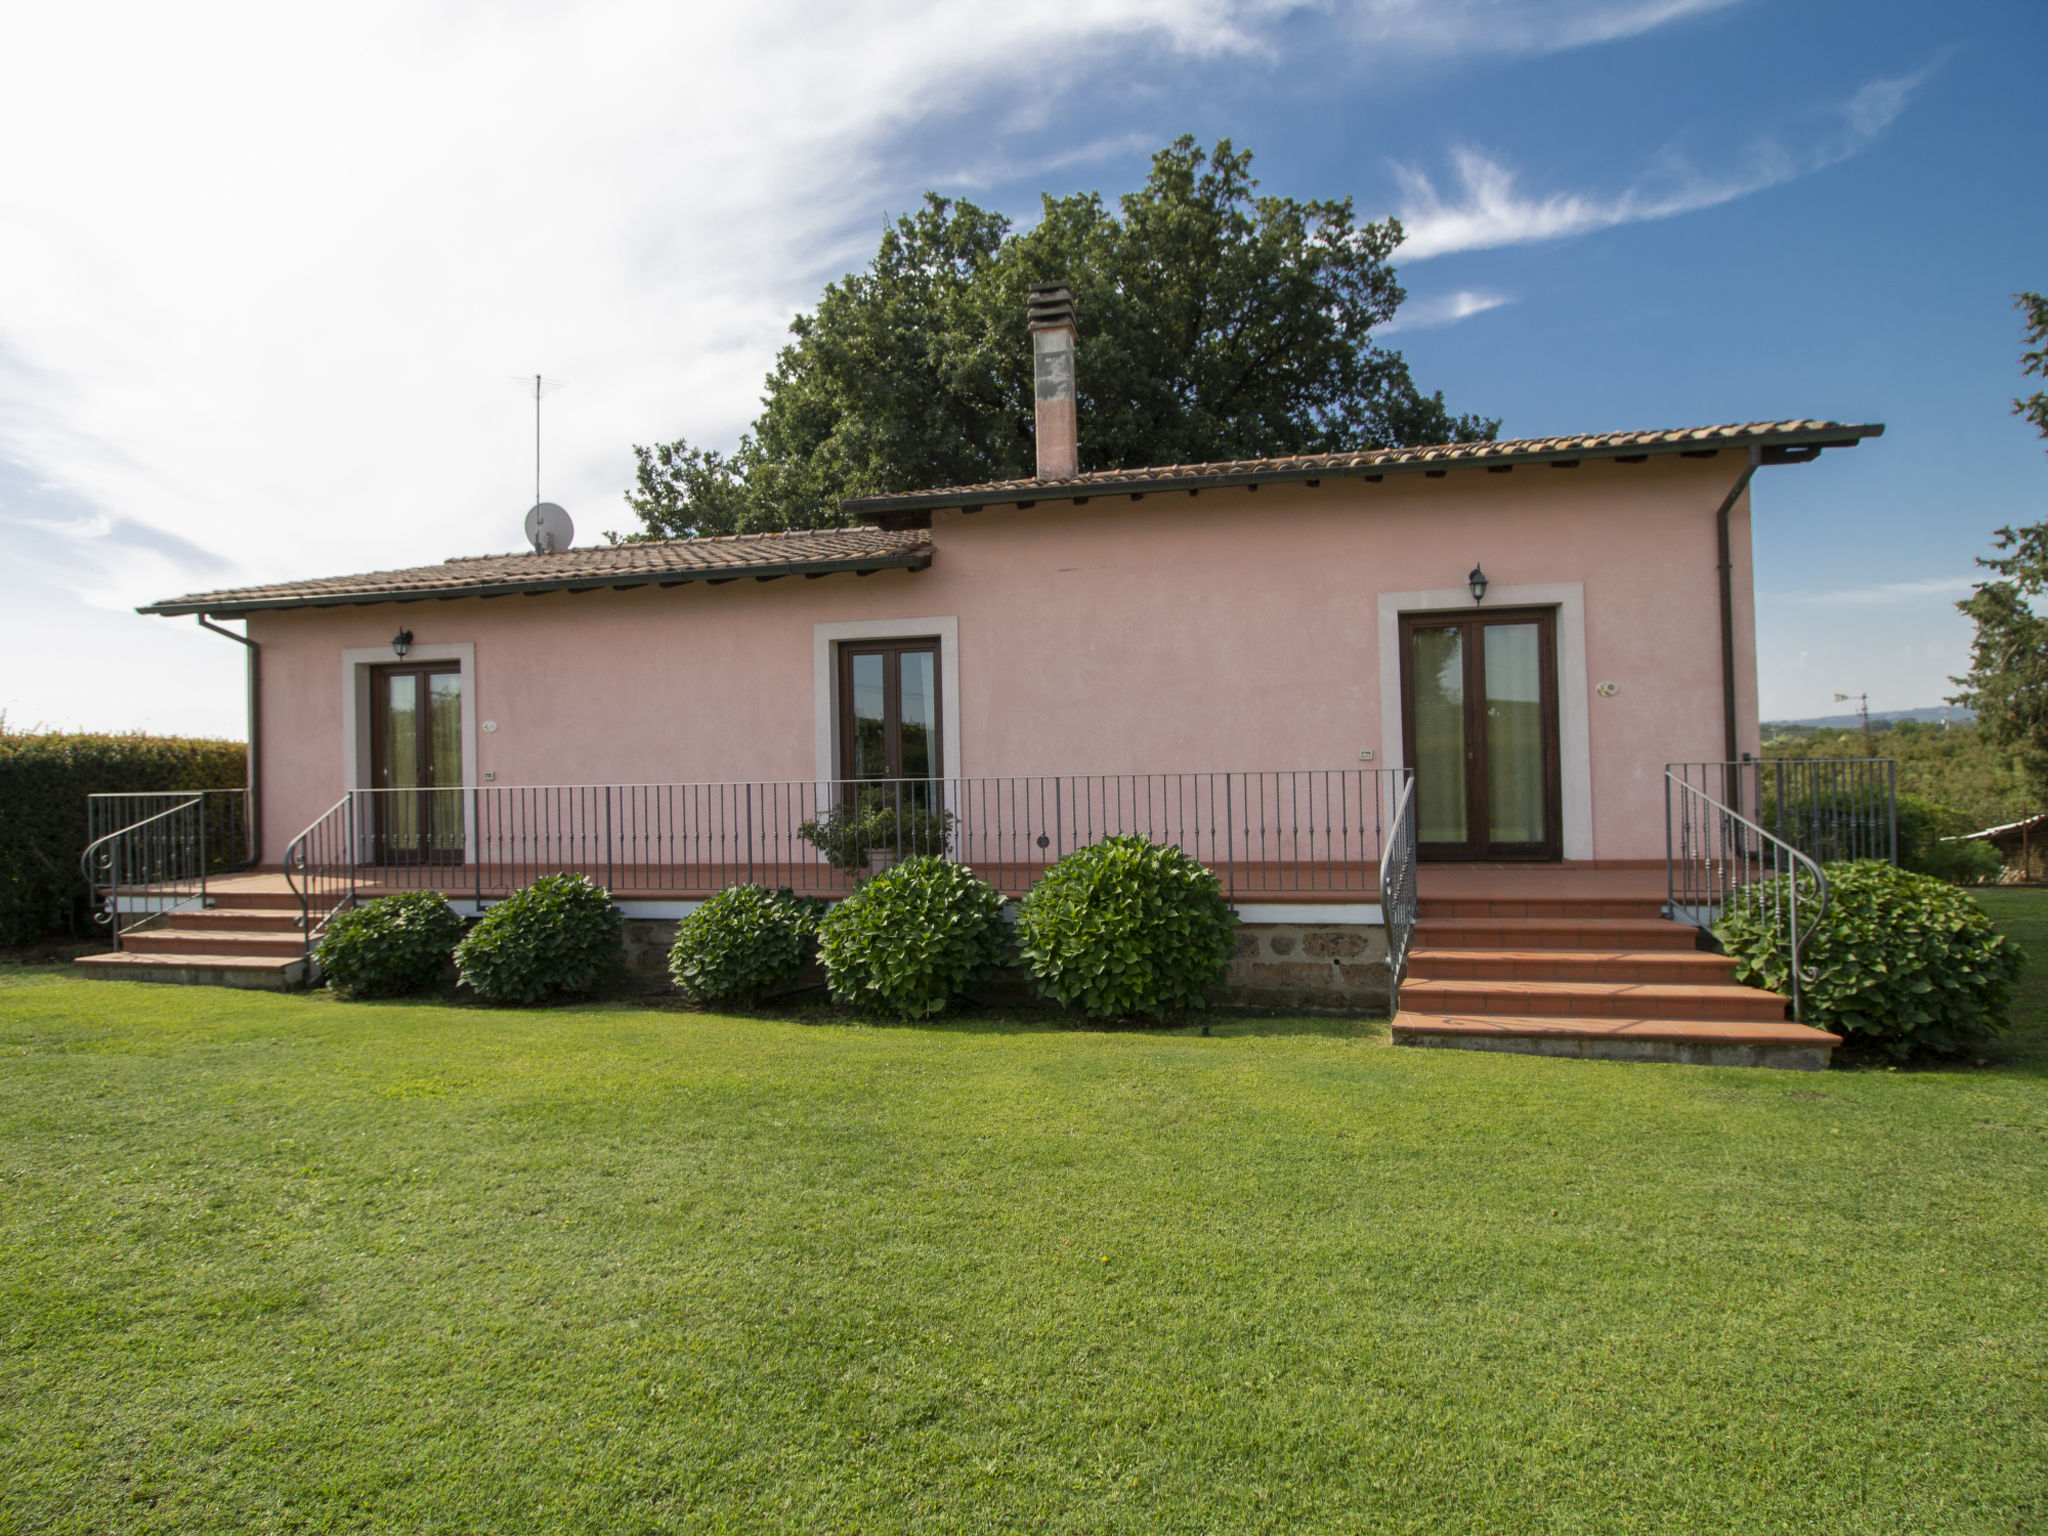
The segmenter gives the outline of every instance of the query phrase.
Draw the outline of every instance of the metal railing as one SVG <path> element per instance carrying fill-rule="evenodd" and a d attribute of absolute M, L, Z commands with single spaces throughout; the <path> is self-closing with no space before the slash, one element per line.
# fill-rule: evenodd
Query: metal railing
<path fill-rule="evenodd" d="M 1399 987 L 1404 977 L 1405 962 L 1418 911 L 1417 874 L 1417 835 L 1413 776 L 1403 782 L 1380 862 L 1379 881 L 1382 915 L 1387 937 L 1389 980 L 1389 1015 L 1399 1013 Z"/>
<path fill-rule="evenodd" d="M 121 824 L 95 835 L 81 856 L 80 867 L 86 881 L 95 922 L 109 928 L 113 946 L 119 950 L 123 935 L 178 909 L 205 904 L 208 871 L 218 872 L 209 844 L 210 815 L 204 793 L 195 791 L 178 795 L 118 797 L 146 801 L 159 799 L 171 802 L 151 812 L 138 805 L 127 814 L 109 807 L 102 813 L 89 802 L 89 815 L 100 814 Z M 135 809 L 143 814 L 122 820 Z"/>
<path fill-rule="evenodd" d="M 94 793 L 87 795 L 88 841 L 93 842 L 197 798 L 204 821 L 209 873 L 221 873 L 247 868 L 253 862 L 255 850 L 248 789 L 206 789 L 200 790 Z"/>
<path fill-rule="evenodd" d="M 1338 770 L 980 778 L 568 786 L 511 786 L 353 791 L 295 841 L 286 867 L 306 885 L 309 922 L 326 894 L 366 890 L 427 889 L 488 902 L 558 870 L 583 872 L 617 893 L 704 894 L 745 882 L 824 894 L 848 890 L 871 869 L 917 853 L 939 853 L 969 865 L 1005 892 L 1018 895 L 1062 855 L 1110 836 L 1133 833 L 1178 846 L 1215 871 L 1233 901 L 1262 895 L 1374 893 L 1405 769 Z"/>
<path fill-rule="evenodd" d="M 1792 1018 L 1803 1022 L 1803 986 L 1811 980 L 1801 963 L 1804 943 L 1825 914 L 1829 887 L 1819 862 L 1706 792 L 1674 768 L 1666 772 L 1667 900 L 1669 915 L 1675 920 L 1709 929 L 1733 901 L 1752 905 L 1758 916 L 1777 934 L 1781 948 L 1788 954 Z"/>
<path fill-rule="evenodd" d="M 310 956 L 325 926 L 335 913 L 352 904 L 356 893 L 357 850 L 355 793 L 351 792 L 317 818 L 288 845 L 283 865 L 286 883 L 299 900 L 299 925 L 307 952 Z"/>
<path fill-rule="evenodd" d="M 1666 765 L 1679 778 L 1820 863 L 1863 858 L 1897 862 L 1896 762 L 1887 758 L 1817 759 L 1782 758 Z"/>

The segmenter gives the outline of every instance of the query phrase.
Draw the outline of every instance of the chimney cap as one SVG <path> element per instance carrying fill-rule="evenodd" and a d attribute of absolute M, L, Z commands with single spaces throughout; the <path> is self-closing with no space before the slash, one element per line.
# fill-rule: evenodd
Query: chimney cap
<path fill-rule="evenodd" d="M 1028 311 L 1030 328 L 1034 331 L 1064 327 L 1077 329 L 1075 308 L 1071 291 L 1065 283 L 1032 284 L 1029 292 Z"/>

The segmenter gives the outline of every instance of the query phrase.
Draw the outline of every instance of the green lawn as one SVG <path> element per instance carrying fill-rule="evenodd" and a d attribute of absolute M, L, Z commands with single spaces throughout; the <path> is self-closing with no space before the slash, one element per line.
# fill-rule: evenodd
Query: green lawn
<path fill-rule="evenodd" d="M 0 1531 L 818 1531 L 2043 1532 L 2048 1522 L 2048 966 L 2030 979 L 2019 1032 L 1979 1069 L 1788 1074 L 1390 1049 L 1373 1027 L 1233 1020 L 1213 1037 L 1072 1031 L 1001 1019 L 917 1028 L 708 1016 L 636 1005 L 522 1013 L 81 982 L 51 970 L 0 970 Z M 1986 903 L 2048 961 L 2048 893 L 2012 892 Z"/>

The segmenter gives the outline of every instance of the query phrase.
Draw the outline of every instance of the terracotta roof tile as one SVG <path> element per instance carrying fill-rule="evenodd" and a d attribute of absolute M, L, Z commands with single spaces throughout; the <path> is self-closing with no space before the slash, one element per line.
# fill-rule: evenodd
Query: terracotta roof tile
<path fill-rule="evenodd" d="M 849 500 L 842 504 L 847 511 L 866 516 L 968 503 L 1071 499 L 1097 492 L 1184 488 L 1429 469 L 1455 465 L 1489 466 L 1577 457 L 1625 457 L 1640 452 L 1686 453 L 1759 445 L 1786 448 L 1845 446 L 1883 432 L 1882 425 L 1849 425 L 1816 419 L 1450 444 L 1101 471 L 1060 479 L 1021 479 Z"/>
<path fill-rule="evenodd" d="M 929 533 L 861 527 L 596 546 L 549 553 L 521 553 L 452 559 L 435 565 L 192 594 L 148 605 L 138 611 L 155 614 L 215 613 L 601 588 L 897 568 L 921 568 L 930 562 L 931 544 Z"/>

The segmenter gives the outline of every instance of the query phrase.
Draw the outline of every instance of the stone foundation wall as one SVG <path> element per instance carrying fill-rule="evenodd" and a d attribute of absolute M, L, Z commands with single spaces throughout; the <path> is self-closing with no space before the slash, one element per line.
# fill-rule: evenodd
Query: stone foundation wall
<path fill-rule="evenodd" d="M 1236 949 L 1217 1002 L 1226 1006 L 1290 1009 L 1306 1008 L 1385 1014 L 1388 998 L 1385 928 L 1348 925 L 1257 923 L 1239 927 Z M 670 989 L 666 959 L 677 929 L 676 919 L 626 919 L 623 924 L 626 969 L 633 984 L 654 992 Z M 990 997 L 1011 1004 L 1032 1002 L 1034 996 L 1021 977 L 996 977 Z"/>
<path fill-rule="evenodd" d="M 1384 926 L 1260 924 L 1245 924 L 1238 930 L 1237 949 L 1226 978 L 1227 1002 L 1244 1006 L 1327 1009 L 1386 1014 L 1388 999 L 1387 941 Z"/>
<path fill-rule="evenodd" d="M 652 991 L 674 990 L 668 972 L 668 956 L 675 940 L 679 919 L 629 918 L 621 923 L 626 971 L 633 985 Z"/>

